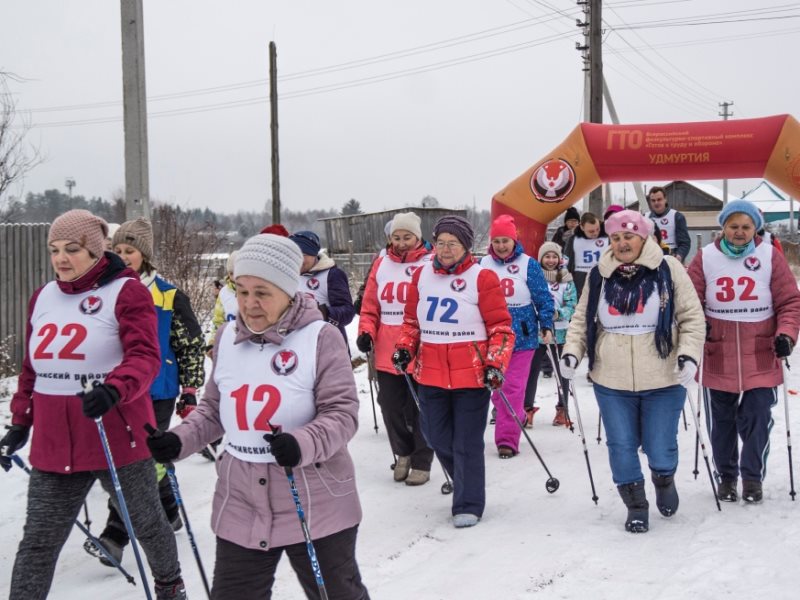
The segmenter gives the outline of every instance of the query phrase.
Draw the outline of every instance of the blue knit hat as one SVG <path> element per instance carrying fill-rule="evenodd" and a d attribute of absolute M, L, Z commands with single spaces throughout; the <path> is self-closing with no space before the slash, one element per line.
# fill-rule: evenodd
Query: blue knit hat
<path fill-rule="evenodd" d="M 321 250 L 321 246 L 319 238 L 317 234 L 311 231 L 298 231 L 288 238 L 297 244 L 303 254 L 309 256 L 317 256 Z"/>
<path fill-rule="evenodd" d="M 719 214 L 718 219 L 720 226 L 724 227 L 725 223 L 732 214 L 739 213 L 744 214 L 751 218 L 755 226 L 756 232 L 764 227 L 764 220 L 758 208 L 751 202 L 742 199 L 738 199 L 727 204 Z"/>

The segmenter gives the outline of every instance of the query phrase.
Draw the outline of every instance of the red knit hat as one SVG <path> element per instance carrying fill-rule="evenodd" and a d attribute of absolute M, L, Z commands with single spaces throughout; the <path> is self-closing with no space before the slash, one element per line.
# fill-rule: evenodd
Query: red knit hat
<path fill-rule="evenodd" d="M 490 228 L 490 239 L 494 239 L 498 237 L 506 237 L 516 241 L 518 240 L 517 228 L 516 227 L 514 217 L 510 215 L 501 215 L 496 219 L 494 220 Z"/>
<path fill-rule="evenodd" d="M 279 224 L 272 224 L 265 227 L 259 232 L 262 234 L 272 234 L 281 236 L 285 237 L 289 237 L 289 232 L 283 225 Z"/>
<path fill-rule="evenodd" d="M 105 240 L 108 234 L 108 226 L 106 221 L 86 210 L 80 209 L 73 209 L 56 218 L 51 225 L 48 236 L 48 243 L 63 240 L 68 240 L 74 242 L 87 249 L 93 257 L 98 258 L 103 256 L 105 245 Z"/>

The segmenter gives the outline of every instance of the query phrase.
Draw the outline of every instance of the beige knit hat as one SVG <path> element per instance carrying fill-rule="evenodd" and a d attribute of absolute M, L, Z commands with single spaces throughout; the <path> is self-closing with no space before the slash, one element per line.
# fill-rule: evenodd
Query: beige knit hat
<path fill-rule="evenodd" d="M 127 244 L 139 250 L 145 260 L 151 264 L 153 261 L 153 235 L 152 226 L 149 220 L 142 218 L 138 218 L 134 220 L 124 222 L 115 233 L 112 240 L 112 248 L 120 244 Z"/>
<path fill-rule="evenodd" d="M 545 253 L 551 252 L 556 253 L 560 261 L 562 257 L 562 248 L 556 243 L 551 241 L 547 241 L 542 244 L 539 249 L 538 254 L 538 259 L 540 263 Z"/>
<path fill-rule="evenodd" d="M 421 218 L 413 212 L 409 212 L 405 213 L 399 213 L 394 216 L 390 229 L 390 235 L 398 230 L 403 230 L 408 231 L 413 234 L 419 239 L 422 239 L 421 226 Z"/>
<path fill-rule="evenodd" d="M 48 236 L 48 243 L 61 240 L 67 240 L 76 242 L 88 250 L 93 257 L 98 258 L 103 256 L 108 229 L 106 221 L 86 210 L 80 209 L 75 209 L 67 212 L 55 219 L 50 228 Z"/>

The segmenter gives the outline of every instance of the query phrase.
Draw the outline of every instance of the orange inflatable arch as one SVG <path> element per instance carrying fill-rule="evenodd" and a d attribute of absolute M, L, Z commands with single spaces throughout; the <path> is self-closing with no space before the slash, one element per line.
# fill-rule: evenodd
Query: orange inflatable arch
<path fill-rule="evenodd" d="M 800 123 L 789 114 L 769 117 L 728 121 L 656 124 L 612 125 L 580 123 L 562 143 L 494 196 L 492 200 L 492 220 L 503 213 L 515 216 L 521 241 L 527 252 L 534 256 L 545 239 L 547 223 L 603 183 L 650 180 L 764 178 L 792 197 L 800 197 Z"/>

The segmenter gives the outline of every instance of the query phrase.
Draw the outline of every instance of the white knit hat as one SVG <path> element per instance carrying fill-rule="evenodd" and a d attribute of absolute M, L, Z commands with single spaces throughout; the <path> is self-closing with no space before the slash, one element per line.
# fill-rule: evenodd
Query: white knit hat
<path fill-rule="evenodd" d="M 232 251 L 229 255 L 226 261 L 226 273 L 232 273 L 234 270 L 235 256 L 236 258 L 237 251 Z"/>
<path fill-rule="evenodd" d="M 421 218 L 413 212 L 408 212 L 406 213 L 398 213 L 393 218 L 390 230 L 390 234 L 391 234 L 398 230 L 403 230 L 408 231 L 416 236 L 418 239 L 422 239 L 421 226 Z"/>
<path fill-rule="evenodd" d="M 297 291 L 300 278 L 300 270 L 303 260 L 303 256 L 297 244 L 285 237 L 272 234 L 259 234 L 248 239 L 236 253 L 234 260 L 234 279 L 244 275 L 255 276 L 271 283 L 283 290 L 292 298 Z"/>

